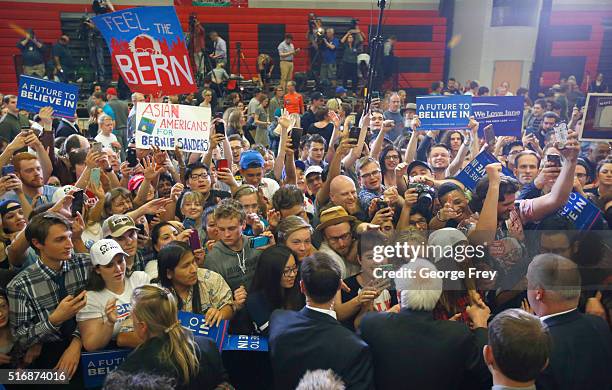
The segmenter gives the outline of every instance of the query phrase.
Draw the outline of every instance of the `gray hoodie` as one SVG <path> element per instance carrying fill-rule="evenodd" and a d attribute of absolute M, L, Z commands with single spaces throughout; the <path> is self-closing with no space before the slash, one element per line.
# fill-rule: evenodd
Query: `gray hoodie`
<path fill-rule="evenodd" d="M 234 251 L 226 246 L 221 240 L 215 244 L 213 248 L 206 256 L 204 267 L 213 271 L 221 275 L 225 280 L 233 292 L 242 285 L 248 290 L 253 277 L 261 250 L 250 247 L 250 237 L 243 235 L 243 250 L 238 252 Z M 243 260 L 246 256 L 245 267 L 245 272 L 243 273 L 239 265 L 239 258 Z"/>

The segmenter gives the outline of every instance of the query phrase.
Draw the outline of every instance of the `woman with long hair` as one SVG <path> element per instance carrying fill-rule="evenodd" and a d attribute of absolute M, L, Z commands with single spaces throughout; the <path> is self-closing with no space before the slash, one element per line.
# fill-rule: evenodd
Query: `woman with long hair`
<path fill-rule="evenodd" d="M 267 149 L 270 145 L 270 141 L 268 131 L 271 121 L 268 110 L 270 100 L 267 96 L 263 98 L 260 104 L 257 108 L 254 113 L 254 123 L 257 127 L 255 133 L 255 143 L 265 146 Z"/>
<path fill-rule="evenodd" d="M 387 145 L 389 146 L 384 147 L 380 155 L 379 162 L 381 169 L 383 184 L 387 187 L 396 186 L 396 176 L 395 169 L 402 161 L 401 152 L 391 145 Z"/>
<path fill-rule="evenodd" d="M 464 141 L 464 135 L 459 131 L 446 131 L 441 139 L 441 143 L 445 145 L 450 149 L 451 153 L 451 159 L 455 158 L 461 146 Z"/>
<path fill-rule="evenodd" d="M 190 389 L 214 389 L 227 381 L 227 375 L 216 345 L 212 340 L 201 336 L 194 336 L 191 331 L 182 327 L 178 319 L 177 299 L 168 290 L 155 286 L 148 285 L 135 289 L 132 296 L 132 314 L 135 332 L 144 342 L 130 354 L 118 369 L 130 373 L 162 373 L 177 380 L 177 389 L 185 390 Z"/>
<path fill-rule="evenodd" d="M 206 323 L 218 325 L 222 319 L 231 319 L 236 311 L 231 289 L 220 275 L 210 270 L 198 267 L 197 260 L 194 252 L 188 244 L 178 241 L 174 241 L 162 248 L 158 255 L 158 276 L 160 285 L 171 290 L 178 300 L 179 310 L 206 315 Z M 203 254 L 202 249 L 199 255 Z"/>
<path fill-rule="evenodd" d="M 87 304 L 82 310 L 78 312 L 76 318 L 81 336 L 83 347 L 88 351 L 95 351 L 105 348 L 112 340 L 116 340 L 118 346 L 133 347 L 139 345 L 141 341 L 133 332 L 133 325 L 130 315 L 131 308 L 130 304 L 132 292 L 135 288 L 149 283 L 149 276 L 143 271 L 133 271 L 130 276 L 126 276 L 126 261 L 127 255 L 115 240 L 109 239 L 102 239 L 93 244 L 90 252 L 93 268 L 87 288 Z"/>
<path fill-rule="evenodd" d="M 309 128 L 303 130 L 306 130 L 306 134 L 318 134 L 328 141 L 331 140 L 334 128 L 334 124 L 331 119 L 329 110 L 326 106 L 324 107 L 320 107 L 315 114 L 315 122 L 311 124 Z"/>
<path fill-rule="evenodd" d="M 269 247 L 261 253 L 246 303 L 246 307 L 257 332 L 267 334 L 268 322 L 271 314 L 275 309 L 294 310 L 300 310 L 305 304 L 305 298 L 301 293 L 297 280 L 299 268 L 297 261 L 297 254 L 284 245 Z"/>
<path fill-rule="evenodd" d="M 95 138 L 98 134 L 99 127 L 98 122 L 98 118 L 103 112 L 102 108 L 101 108 L 97 106 L 93 106 L 90 111 L 89 114 L 90 114 L 88 122 L 88 129 L 87 131 L 89 138 Z"/>
<path fill-rule="evenodd" d="M 164 221 L 154 226 L 151 232 L 150 239 L 151 237 L 151 246 L 154 258 L 146 262 L 145 271 L 149 276 L 152 282 L 158 282 L 158 265 L 157 256 L 162 248 L 174 241 L 179 241 L 187 243 L 192 230 L 188 229 L 181 230 L 180 224 L 176 221 Z"/>

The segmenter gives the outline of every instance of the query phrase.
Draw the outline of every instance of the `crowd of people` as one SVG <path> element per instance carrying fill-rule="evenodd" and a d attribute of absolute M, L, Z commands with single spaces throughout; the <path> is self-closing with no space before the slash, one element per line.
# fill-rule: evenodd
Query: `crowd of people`
<path fill-rule="evenodd" d="M 609 142 L 579 144 L 575 131 L 582 119 L 581 99 L 570 79 L 533 103 L 526 97 L 524 127 L 516 137 L 497 136 L 490 145 L 479 134 L 479 123 L 472 118 L 465 131 L 421 131 L 415 105 L 403 91 L 387 91 L 363 113 L 363 102 L 350 103 L 342 89 L 329 98 L 315 91 L 305 103 L 292 80 L 269 96 L 261 91 L 245 102 L 238 93 L 216 101 L 209 89 L 192 96 L 168 96 L 168 101 L 223 108 L 211 123 L 224 123 L 225 133 L 211 132 L 209 152 L 203 154 L 136 148 L 134 106 L 149 98 L 134 92 L 130 103 L 117 99 L 115 88 L 94 91 L 89 101 L 91 116 L 89 129 L 80 129 L 74 120 L 54 118 L 51 107 L 32 113 L 17 110 L 15 95 L 3 96 L 0 136 L 2 140 L 0 191 L 2 292 L 2 366 L 64 370 L 77 388 L 81 386 L 80 353 L 122 347 L 135 349 L 107 384 L 139 381 L 130 375 L 165 386 L 167 378 L 150 378 L 144 374 L 170 376 L 178 388 L 295 388 L 306 373 L 305 382 L 356 389 L 416 387 L 426 389 L 534 386 L 559 389 L 608 388 L 611 380 L 606 369 L 612 355 L 610 332 L 610 253 L 607 232 L 612 206 L 612 161 Z M 269 336 L 270 354 L 219 354 L 212 341 L 193 336 L 178 323 L 177 311 L 204 314 L 209 326 L 229 319 L 231 333 Z M 447 254 L 426 254 L 412 260 L 396 255 L 377 258 L 377 245 L 437 246 L 456 248 L 483 245 L 484 252 L 461 261 Z M 604 217 L 594 223 L 592 231 L 581 232 L 558 213 L 574 190 L 599 206 Z M 486 165 L 486 174 L 471 192 L 455 176 L 482 150 L 490 150 L 499 162 Z M 451 279 L 423 277 L 422 270 L 454 272 L 472 268 L 497 275 L 489 279 L 467 276 Z M 555 138 L 553 128 L 567 117 L 570 137 L 562 146 Z M 446 86 L 432 85 L 432 94 L 458 94 L 452 79 Z M 416 273 L 420 277 L 380 277 L 379 269 Z M 481 95 L 483 88 L 474 82 L 469 90 Z M 510 93 L 500 85 L 497 96 Z M 501 174 L 503 165 L 514 177 Z"/>
<path fill-rule="evenodd" d="M 106 380 L 105 389 L 395 389 L 609 389 L 612 385 L 611 293 L 612 161 L 611 142 L 578 142 L 586 92 L 608 92 L 603 75 L 582 88 L 573 76 L 532 95 L 524 87 L 512 92 L 507 82 L 490 89 L 473 80 L 462 86 L 454 79 L 432 83 L 430 95 L 525 96 L 523 124 L 514 136 L 483 137 L 483 128 L 474 117 L 462 130 L 422 130 L 414 98 L 403 91 L 381 91 L 369 104 L 337 84 L 336 49 L 343 44 L 343 85 L 357 86 L 357 56 L 364 37 L 356 26 L 339 39 L 332 29 L 311 29 L 322 84 L 336 87 L 331 96 L 315 91 L 304 97 L 293 80 L 293 57 L 298 53 L 289 34 L 279 45 L 281 79 L 270 94 L 258 89 L 249 100 L 237 92 L 225 94 L 227 45 L 213 32 L 215 66 L 199 93 L 163 97 L 169 103 L 210 107 L 212 118 L 209 145 L 207 153 L 138 148 L 135 141 L 137 104 L 163 100 L 134 92 L 129 102 L 119 98 L 115 87 L 95 86 L 87 102 L 88 126 L 82 129 L 75 118 L 56 118 L 50 106 L 33 113 L 17 109 L 17 96 L 1 94 L 0 143 L 0 362 L 2 368 L 57 369 L 68 375 L 70 388 L 82 388 L 81 353 L 123 348 L 134 350 Z M 215 343 L 180 326 L 179 311 L 204 315 L 209 327 L 228 320 L 230 334 L 268 336 L 270 352 L 219 352 Z M 563 210 L 572 193 L 580 194 L 602 211 L 587 230 L 579 230 Z M 41 45 L 32 31 L 19 44 L 24 52 L 24 73 L 43 77 Z M 487 164 L 473 191 L 456 176 L 485 149 L 499 161 Z M 74 76 L 62 36 L 54 50 L 56 75 L 69 82 Z M 381 248 L 411 248 L 415 256 L 381 253 Z M 264 57 L 258 70 L 267 83 L 272 72 Z M 567 123 L 568 139 L 557 140 L 555 126 Z M 384 57 L 392 56 L 394 37 L 384 46 Z M 92 59 L 99 61 L 98 48 L 92 35 Z M 106 76 L 98 63 L 95 75 L 102 81 Z M 429 247 L 450 248 L 450 252 L 428 252 Z M 483 250 L 466 254 L 469 247 Z"/>

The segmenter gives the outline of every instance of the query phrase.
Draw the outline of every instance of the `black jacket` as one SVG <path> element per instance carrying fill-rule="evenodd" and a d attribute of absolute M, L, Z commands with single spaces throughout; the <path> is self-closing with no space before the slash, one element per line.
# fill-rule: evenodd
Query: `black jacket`
<path fill-rule="evenodd" d="M 335 319 L 327 314 L 316 311 L 306 307 L 297 312 L 282 310 L 277 310 L 272 313 L 270 320 L 269 341 L 271 358 L 275 379 L 275 390 L 294 390 L 307 370 L 326 369 L 331 369 L 344 381 L 347 390 L 373 389 L 373 370 L 371 354 L 367 344 L 353 333 L 345 328 Z"/>
<path fill-rule="evenodd" d="M 168 336 L 164 335 L 159 337 L 155 337 L 148 340 L 130 354 L 119 368 L 120 370 L 132 373 L 145 372 L 152 374 L 163 376 L 170 376 L 176 378 L 177 382 L 182 384 L 177 389 L 185 390 L 190 389 L 199 390 L 214 389 L 220 384 L 227 381 L 227 374 L 223 366 L 221 358 L 216 345 L 212 340 L 201 336 L 195 336 L 195 340 L 199 348 L 199 362 L 200 368 L 196 377 L 192 379 L 188 385 L 183 385 L 178 378 L 178 374 L 172 366 L 162 364 L 158 359 L 159 355 L 164 343 L 168 341 Z"/>
<path fill-rule="evenodd" d="M 374 361 L 375 384 L 377 389 L 396 389 L 409 388 L 422 390 L 457 389 L 483 389 L 491 387 L 491 378 L 482 356 L 483 347 L 487 342 L 487 333 L 485 328 L 478 328 L 473 332 L 463 323 L 451 321 L 434 320 L 432 312 L 425 312 L 403 309 L 398 313 L 369 313 L 365 315 L 360 324 L 361 337 L 370 345 Z"/>
<path fill-rule="evenodd" d="M 552 336 L 553 345 L 548 367 L 543 372 L 536 382 L 538 389 L 572 390 L 585 389 L 612 389 L 612 339 L 609 328 L 605 321 L 598 317 L 581 313 L 576 310 L 543 320 Z"/>

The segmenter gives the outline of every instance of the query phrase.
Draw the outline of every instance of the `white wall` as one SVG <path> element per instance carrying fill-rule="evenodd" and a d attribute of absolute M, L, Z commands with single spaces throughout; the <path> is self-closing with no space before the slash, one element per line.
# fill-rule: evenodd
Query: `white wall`
<path fill-rule="evenodd" d="M 477 79 L 483 85 L 487 86 L 492 90 L 495 61 L 523 61 L 522 69 L 521 86 L 528 87 L 530 71 L 532 66 L 537 38 L 539 18 L 533 26 L 503 27 L 491 27 L 492 0 L 457 0 L 455 7 L 455 14 L 453 22 L 453 35 L 461 34 L 462 40 L 451 52 L 449 77 L 454 77 L 461 82 Z M 540 14 L 541 0 L 534 0 L 534 13 Z M 515 90 L 520 86 L 511 86 L 511 90 Z"/>
<path fill-rule="evenodd" d="M 249 0 L 249 8 L 294 8 L 317 9 L 371 9 L 373 5 L 376 11 L 376 0 Z M 439 0 L 387 0 L 388 9 L 395 10 L 437 10 L 439 5 Z"/>

